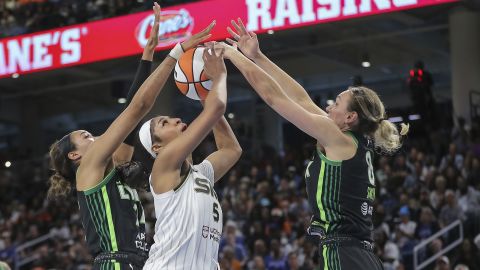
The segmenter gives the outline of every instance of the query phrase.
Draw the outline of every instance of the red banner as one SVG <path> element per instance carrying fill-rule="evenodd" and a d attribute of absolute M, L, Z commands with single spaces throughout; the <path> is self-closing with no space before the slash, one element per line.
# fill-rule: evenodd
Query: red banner
<path fill-rule="evenodd" d="M 169 49 L 176 43 L 185 40 L 188 36 L 201 30 L 214 19 L 218 22 L 212 32 L 212 40 L 221 40 L 229 36 L 225 28 L 230 25 L 230 19 L 242 18 L 249 30 L 262 33 L 270 29 L 278 30 L 294 28 L 310 25 L 359 17 L 458 1 L 459 0 L 234 0 L 209 0 L 171 7 L 162 10 L 162 19 L 160 27 L 160 43 L 157 50 Z M 133 55 L 141 53 L 148 37 L 154 17 L 150 11 L 109 19 L 89 23 L 81 24 L 25 35 L 0 40 L 0 78 L 17 74 L 22 74 L 94 62 Z"/>

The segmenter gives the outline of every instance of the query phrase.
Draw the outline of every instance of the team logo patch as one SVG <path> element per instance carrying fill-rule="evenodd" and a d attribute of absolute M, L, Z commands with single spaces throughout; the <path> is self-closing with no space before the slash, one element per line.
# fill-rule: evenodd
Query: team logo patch
<path fill-rule="evenodd" d="M 368 211 L 368 204 L 365 202 L 363 202 L 361 206 L 361 211 L 364 216 L 367 215 Z"/>
<path fill-rule="evenodd" d="M 207 238 L 209 234 L 209 227 L 204 225 L 202 229 L 202 236 L 203 238 Z"/>

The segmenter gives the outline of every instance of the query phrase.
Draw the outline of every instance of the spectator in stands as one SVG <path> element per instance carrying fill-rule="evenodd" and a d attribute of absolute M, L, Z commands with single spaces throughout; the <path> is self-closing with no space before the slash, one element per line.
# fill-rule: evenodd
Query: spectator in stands
<path fill-rule="evenodd" d="M 437 261 L 437 263 L 435 269 L 436 270 L 451 270 L 450 261 L 448 257 L 446 256 L 441 256 Z"/>
<path fill-rule="evenodd" d="M 273 239 L 270 244 L 270 250 L 271 250 L 270 254 L 271 258 L 267 265 L 267 269 L 270 270 L 287 270 L 287 261 L 284 255 L 281 251 L 280 247 L 280 243 L 278 239 Z"/>
<path fill-rule="evenodd" d="M 223 232 L 222 240 L 220 245 L 224 244 L 220 250 L 221 252 L 223 247 L 228 247 L 232 249 L 236 260 L 239 261 L 242 266 L 246 263 L 247 257 L 247 253 L 243 243 L 243 239 L 244 238 L 240 237 L 237 238 L 236 233 L 236 229 L 235 227 L 232 229 L 228 229 Z M 226 227 L 230 227 L 228 223 Z"/>
<path fill-rule="evenodd" d="M 430 202 L 429 193 L 428 189 L 424 188 L 422 188 L 420 192 L 419 199 L 419 203 L 420 207 L 426 207 L 432 210 L 433 213 L 435 209 L 433 207 Z"/>
<path fill-rule="evenodd" d="M 445 192 L 446 202 L 446 203 L 442 208 L 439 215 L 439 219 L 440 227 L 442 228 L 446 226 L 459 219 L 463 221 L 465 218 L 464 219 L 464 214 L 461 207 L 458 205 L 457 200 L 453 191 L 454 190 L 448 190 Z"/>
<path fill-rule="evenodd" d="M 271 257 L 268 253 L 268 251 L 266 247 L 265 241 L 259 239 L 255 241 L 252 257 L 258 257 L 262 258 L 262 260 L 263 264 L 267 265 L 271 259 Z M 256 264 L 255 260 L 248 263 L 250 266 Z"/>
<path fill-rule="evenodd" d="M 435 210 L 439 211 L 443 205 L 445 196 L 446 182 L 446 180 L 444 176 L 440 175 L 435 178 L 435 189 L 430 195 L 430 203 Z"/>
<path fill-rule="evenodd" d="M 253 259 L 253 264 L 251 268 L 248 269 L 255 270 L 266 270 L 266 268 L 264 260 L 261 256 L 255 256 Z"/>
<path fill-rule="evenodd" d="M 480 259 L 478 255 L 479 255 L 476 247 L 472 242 L 470 239 L 464 239 L 462 243 L 461 248 L 458 249 L 457 259 L 455 261 L 454 265 L 456 266 L 460 264 L 462 264 L 466 266 L 470 269 L 480 269 Z"/>
<path fill-rule="evenodd" d="M 469 135 L 467 130 L 465 118 L 461 117 L 457 117 L 457 125 L 454 126 L 451 134 L 452 142 L 460 152 L 466 152 L 468 148 Z"/>
<path fill-rule="evenodd" d="M 393 181 L 394 185 L 397 186 L 403 185 L 405 179 L 408 175 L 409 171 L 408 172 L 409 169 L 406 164 L 406 160 L 404 155 L 399 155 L 395 157 L 395 161 L 392 169 L 393 172 L 390 180 Z"/>
<path fill-rule="evenodd" d="M 449 144 L 449 149 L 448 154 L 443 157 L 441 161 L 439 169 L 442 171 L 448 167 L 449 165 L 453 165 L 455 168 L 460 170 L 463 164 L 463 156 L 459 153 L 457 151 L 457 146 L 453 143 Z"/>
<path fill-rule="evenodd" d="M 476 189 L 479 190 L 480 188 L 480 181 L 477 180 L 480 179 L 480 159 L 476 157 L 472 161 L 472 168 L 468 174 L 468 179 L 466 180 L 470 181 L 468 182 L 474 184 Z"/>
<path fill-rule="evenodd" d="M 240 270 L 242 269 L 242 265 L 240 261 L 235 258 L 234 252 L 233 248 L 229 246 L 225 246 L 222 253 L 222 258 L 220 261 L 220 268 L 223 269 Z"/>
<path fill-rule="evenodd" d="M 480 191 L 476 190 L 471 186 L 468 185 L 464 177 L 458 175 L 457 180 L 457 185 L 458 189 L 456 192 L 456 196 L 458 199 L 458 203 L 464 213 L 468 214 L 469 213 L 480 209 Z"/>
<path fill-rule="evenodd" d="M 300 270 L 300 266 L 298 262 L 298 258 L 297 253 L 292 251 L 288 255 L 287 268 L 285 269 L 290 270 Z"/>
<path fill-rule="evenodd" d="M 375 231 L 374 237 L 376 248 L 376 253 L 378 257 L 382 260 L 385 270 L 394 270 L 399 265 L 400 261 L 400 251 L 397 245 L 393 242 L 388 239 L 388 234 L 383 231 Z"/>
<path fill-rule="evenodd" d="M 148 10 L 152 7 L 153 1 L 136 1 L 118 0 L 114 1 L 98 0 L 84 0 L 80 1 L 68 0 L 6 0 L 0 2 L 0 37 L 13 36 L 38 31 L 55 28 L 68 25 L 103 19 L 115 16 L 125 15 L 130 13 Z M 197 0 L 184 0 L 180 1 L 166 0 L 156 0 L 163 7 L 189 2 L 193 2 Z"/>
<path fill-rule="evenodd" d="M 439 230 L 439 226 L 435 219 L 434 215 L 431 209 L 427 207 L 422 207 L 420 215 L 420 221 L 415 231 L 415 238 L 421 240 L 423 240 L 428 238 L 434 234 Z"/>
<path fill-rule="evenodd" d="M 378 233 L 382 232 L 386 234 L 386 235 L 390 235 L 390 229 L 389 225 L 385 221 L 385 215 L 386 215 L 384 206 L 380 204 L 376 204 L 375 213 L 377 214 L 373 217 L 372 221 L 375 229 L 374 228 L 374 233 Z"/>
<path fill-rule="evenodd" d="M 410 211 L 408 207 L 409 206 L 402 206 L 399 211 L 399 215 L 401 220 L 400 224 L 397 226 L 396 233 L 397 242 L 401 248 L 402 247 L 410 240 L 413 239 L 417 224 L 416 222 L 411 220 L 410 217 Z"/>

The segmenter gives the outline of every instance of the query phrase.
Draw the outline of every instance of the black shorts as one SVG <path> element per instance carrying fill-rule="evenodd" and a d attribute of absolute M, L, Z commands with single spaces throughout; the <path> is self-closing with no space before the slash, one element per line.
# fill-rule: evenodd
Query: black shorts
<path fill-rule="evenodd" d="M 92 269 L 95 270 L 140 270 L 143 268 L 141 267 L 136 266 L 132 264 L 131 264 L 116 262 L 95 262 Z"/>
<path fill-rule="evenodd" d="M 346 245 L 328 244 L 319 247 L 319 254 L 320 258 L 319 263 L 322 270 L 384 270 L 383 265 L 379 258 L 372 252 L 359 246 L 344 244 Z"/>

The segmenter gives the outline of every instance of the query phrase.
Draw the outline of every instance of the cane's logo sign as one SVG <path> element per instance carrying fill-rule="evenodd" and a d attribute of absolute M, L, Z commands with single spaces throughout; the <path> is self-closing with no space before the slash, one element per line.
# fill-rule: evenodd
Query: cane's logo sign
<path fill-rule="evenodd" d="M 159 45 L 156 47 L 163 47 L 180 42 L 191 36 L 194 23 L 194 19 L 186 9 L 181 9 L 177 11 L 162 11 L 159 29 Z M 139 23 L 136 30 L 137 41 L 141 47 L 145 47 L 147 43 L 150 32 L 154 22 L 154 14 L 148 16 Z"/>

